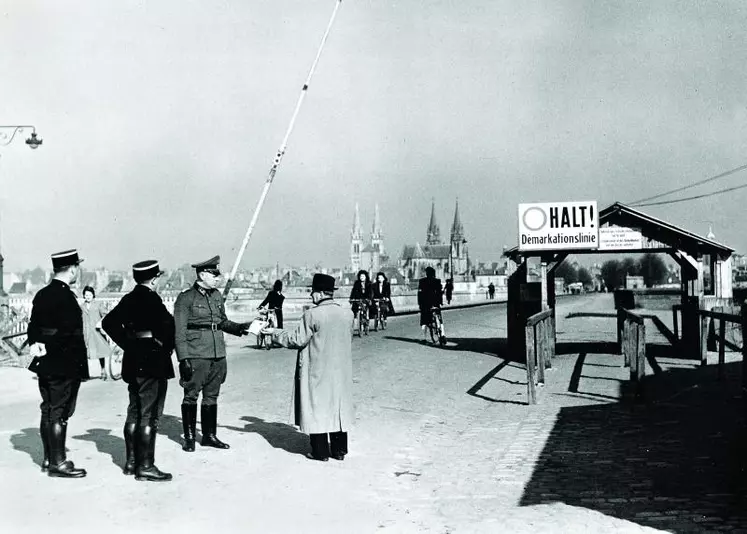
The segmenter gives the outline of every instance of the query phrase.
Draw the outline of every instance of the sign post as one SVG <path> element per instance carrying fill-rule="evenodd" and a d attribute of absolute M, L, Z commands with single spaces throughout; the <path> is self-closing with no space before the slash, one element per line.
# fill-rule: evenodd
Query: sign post
<path fill-rule="evenodd" d="M 519 251 L 531 251 L 577 249 L 597 249 L 599 245 L 599 223 L 597 205 L 596 201 L 582 201 L 578 202 L 534 203 L 519 204 L 518 214 L 519 228 Z"/>

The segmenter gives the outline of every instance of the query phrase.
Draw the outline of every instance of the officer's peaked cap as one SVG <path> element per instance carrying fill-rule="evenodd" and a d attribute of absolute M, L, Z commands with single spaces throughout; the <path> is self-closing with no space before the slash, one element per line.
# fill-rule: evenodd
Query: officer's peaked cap
<path fill-rule="evenodd" d="M 218 269 L 220 262 L 220 257 L 221 256 L 217 255 L 205 261 L 197 263 L 191 265 L 191 267 L 196 269 L 198 273 L 204 270 L 211 269 Z"/>

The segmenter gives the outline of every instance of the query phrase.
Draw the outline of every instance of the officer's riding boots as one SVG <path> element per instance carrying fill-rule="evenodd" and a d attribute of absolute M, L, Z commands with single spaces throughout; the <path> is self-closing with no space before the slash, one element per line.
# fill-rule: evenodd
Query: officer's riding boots
<path fill-rule="evenodd" d="M 123 432 L 124 436 L 126 451 L 126 461 L 122 472 L 126 475 L 131 475 L 135 474 L 136 466 L 136 455 L 137 433 L 137 423 L 125 423 Z"/>
<path fill-rule="evenodd" d="M 197 416 L 197 404 L 182 404 L 181 407 L 184 436 L 185 441 L 182 450 L 187 452 L 191 452 L 195 451 L 195 447 Z"/>
<path fill-rule="evenodd" d="M 48 476 L 53 477 L 78 478 L 86 476 L 86 470 L 74 467 L 73 462 L 66 459 L 66 450 L 65 446 L 66 436 L 66 424 L 59 422 L 50 423 L 48 430 L 48 441 L 50 456 L 50 463 L 48 469 Z"/>
<path fill-rule="evenodd" d="M 154 465 L 154 453 L 156 437 L 156 428 L 153 426 L 142 426 L 139 433 L 136 450 L 137 456 L 137 466 L 135 472 L 135 476 L 136 480 L 154 481 L 168 481 L 172 479 L 172 475 L 161 471 Z"/>
<path fill-rule="evenodd" d="M 42 418 L 40 422 L 40 436 L 42 441 L 43 447 L 43 454 L 44 454 L 41 466 L 42 471 L 48 470 L 50 463 L 49 431 L 50 426 L 49 421 Z"/>
<path fill-rule="evenodd" d="M 221 441 L 216 437 L 217 425 L 217 405 L 201 405 L 202 436 L 201 445 L 222 449 L 228 449 L 229 445 Z"/>

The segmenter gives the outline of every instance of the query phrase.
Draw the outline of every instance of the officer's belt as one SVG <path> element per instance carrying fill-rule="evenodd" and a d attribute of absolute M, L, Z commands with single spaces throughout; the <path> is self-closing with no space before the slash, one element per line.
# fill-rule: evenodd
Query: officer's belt
<path fill-rule="evenodd" d="M 153 331 L 137 331 L 135 332 L 134 333 L 134 337 L 140 339 L 149 338 L 153 338 L 154 336 L 152 332 Z"/>
<path fill-rule="evenodd" d="M 207 330 L 218 331 L 218 325 L 214 323 L 205 324 L 201 324 L 187 323 L 187 330 Z"/>
<path fill-rule="evenodd" d="M 82 335 L 82 330 L 78 329 L 68 332 L 60 333 L 59 329 L 55 328 L 40 328 L 40 335 L 51 337 L 59 334 L 62 335 L 74 336 L 78 336 Z"/>

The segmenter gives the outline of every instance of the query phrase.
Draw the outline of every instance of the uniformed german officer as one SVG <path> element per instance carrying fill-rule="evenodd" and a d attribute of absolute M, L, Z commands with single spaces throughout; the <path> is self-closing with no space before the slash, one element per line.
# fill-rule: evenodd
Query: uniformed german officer
<path fill-rule="evenodd" d="M 38 384 L 42 399 L 41 409 L 40 433 L 44 451 L 42 470 L 48 471 L 48 475 L 55 477 L 77 478 L 86 476 L 86 470 L 75 467 L 72 461 L 66 460 L 66 444 L 67 422 L 74 412 L 81 381 L 89 378 L 86 347 L 83 332 L 82 311 L 70 286 L 76 282 L 81 260 L 76 249 L 56 253 L 51 256 L 54 273 L 53 280 L 35 295 L 27 332 L 31 353 L 34 357 L 30 369 L 38 374 Z"/>
<path fill-rule="evenodd" d="M 179 361 L 180 383 L 184 389 L 184 399 L 181 407 L 185 440 L 182 450 L 190 452 L 195 450 L 196 421 L 198 396 L 202 391 L 201 417 L 202 427 L 202 445 L 226 450 L 230 446 L 216 437 L 217 425 L 217 401 L 221 385 L 225 380 L 227 372 L 225 341 L 223 331 L 238 336 L 248 334 L 248 323 L 236 323 L 227 319 L 223 298 L 217 289 L 221 274 L 219 269 L 220 257 L 216 256 L 209 260 L 191 265 L 196 269 L 197 279 L 192 287 L 184 291 L 177 297 L 174 307 L 176 355 Z"/>
<path fill-rule="evenodd" d="M 105 317 L 102 322 L 103 329 L 124 351 L 122 366 L 122 378 L 128 384 L 129 402 L 124 429 L 126 461 L 123 471 L 126 475 L 135 474 L 136 480 L 155 481 L 170 481 L 173 475 L 161 471 L 153 464 L 158 422 L 163 413 L 168 379 L 175 377 L 171 357 L 174 347 L 174 320 L 155 290 L 162 272 L 156 259 L 133 264 L 133 277 L 137 284 Z"/>

